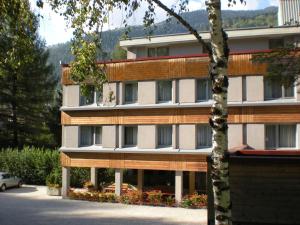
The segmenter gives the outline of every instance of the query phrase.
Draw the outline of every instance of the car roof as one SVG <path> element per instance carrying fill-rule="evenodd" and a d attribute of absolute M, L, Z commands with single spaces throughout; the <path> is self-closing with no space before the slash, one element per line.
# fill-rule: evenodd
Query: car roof
<path fill-rule="evenodd" d="M 7 174 L 9 173 L 6 172 L 0 172 L 0 175 Z"/>

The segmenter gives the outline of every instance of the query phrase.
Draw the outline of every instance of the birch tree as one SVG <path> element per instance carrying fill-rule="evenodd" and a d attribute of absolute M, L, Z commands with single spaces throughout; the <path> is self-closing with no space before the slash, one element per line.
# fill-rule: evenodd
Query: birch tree
<path fill-rule="evenodd" d="M 187 9 L 188 0 L 179 0 L 176 6 L 169 7 L 160 0 L 83 0 L 79 1 L 75 0 L 47 0 L 54 10 L 61 13 L 70 23 L 72 28 L 74 28 L 72 44 L 72 53 L 76 58 L 71 64 L 71 78 L 82 87 L 83 91 L 86 88 L 84 82 L 87 77 L 94 82 L 96 87 L 101 88 L 106 79 L 105 71 L 100 68 L 95 64 L 98 49 L 101 48 L 101 32 L 103 24 L 107 23 L 107 19 L 110 13 L 115 9 L 125 9 L 127 13 L 124 22 L 126 28 L 128 20 L 142 4 L 147 4 L 148 8 L 145 13 L 143 21 L 145 26 L 149 27 L 154 24 L 155 12 L 156 7 L 163 9 L 168 15 L 176 18 L 198 41 L 207 51 L 209 56 L 209 76 L 212 82 L 213 102 L 211 110 L 211 117 L 209 121 L 213 131 L 212 170 L 212 178 L 215 208 L 215 224 L 231 224 L 231 206 L 229 186 L 229 175 L 227 133 L 228 128 L 227 121 L 228 114 L 227 105 L 227 93 L 228 85 L 227 68 L 229 52 L 227 44 L 227 36 L 222 27 L 221 6 L 221 0 L 208 0 L 205 2 L 208 16 L 211 38 L 211 43 L 206 43 L 199 34 L 180 14 Z M 236 4 L 236 0 L 224 0 L 230 5 Z M 37 0 L 38 6 L 42 7 L 44 0 Z M 239 0 L 242 4 L 244 0 Z"/>

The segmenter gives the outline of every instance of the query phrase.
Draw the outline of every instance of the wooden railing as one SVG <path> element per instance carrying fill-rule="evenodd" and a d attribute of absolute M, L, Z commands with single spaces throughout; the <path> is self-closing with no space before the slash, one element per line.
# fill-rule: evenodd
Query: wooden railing
<path fill-rule="evenodd" d="M 173 57 L 152 58 L 146 59 L 130 60 L 115 62 L 107 62 L 101 64 L 105 64 L 108 81 L 112 82 L 117 81 L 146 80 L 174 79 L 179 78 L 193 78 L 208 77 L 208 57 L 204 55 L 199 55 L 197 56 Z M 251 61 L 254 52 L 249 52 L 247 53 L 239 53 L 231 54 L 229 58 L 228 72 L 229 76 L 256 75 L 266 73 L 266 65 L 262 64 L 257 64 Z M 70 78 L 70 69 L 66 64 L 62 68 L 62 84 L 66 85 L 73 84 Z"/>
<path fill-rule="evenodd" d="M 112 106 L 112 110 L 74 111 L 66 111 L 61 113 L 61 124 L 66 125 L 91 125 L 95 124 L 110 125 L 114 125 L 119 124 L 123 125 L 128 124 L 185 124 L 196 124 L 207 123 L 209 119 L 209 107 L 191 108 L 169 108 L 165 109 L 161 108 L 157 109 L 121 110 L 116 110 Z M 290 106 L 287 105 L 283 106 L 277 106 L 267 107 L 269 106 L 230 107 L 229 110 L 228 122 L 236 124 L 247 123 L 263 124 L 268 123 L 298 123 L 300 120 L 300 105 L 292 105 Z"/>

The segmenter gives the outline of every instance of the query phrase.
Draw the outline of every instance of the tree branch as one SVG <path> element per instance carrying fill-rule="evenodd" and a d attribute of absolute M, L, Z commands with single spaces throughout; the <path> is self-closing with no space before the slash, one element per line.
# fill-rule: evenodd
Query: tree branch
<path fill-rule="evenodd" d="M 210 56 L 212 55 L 212 51 L 209 44 L 206 43 L 199 34 L 196 29 L 193 28 L 183 17 L 178 14 L 173 10 L 169 8 L 159 0 L 151 0 L 152 1 L 158 5 L 161 8 L 169 14 L 175 18 L 185 27 L 189 30 L 189 32 L 195 36 L 199 43 L 201 43 L 203 46 L 208 52 Z M 148 0 L 146 1 L 150 2 L 150 0 Z"/>

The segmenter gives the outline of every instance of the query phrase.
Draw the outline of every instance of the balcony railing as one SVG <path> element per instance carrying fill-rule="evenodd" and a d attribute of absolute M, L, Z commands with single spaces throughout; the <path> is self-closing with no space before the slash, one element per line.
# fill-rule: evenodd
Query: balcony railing
<path fill-rule="evenodd" d="M 207 55 L 194 55 L 192 56 L 170 57 L 153 58 L 121 61 L 101 63 L 101 64 L 105 64 L 108 81 L 112 82 L 117 81 L 144 80 L 160 80 L 165 79 L 188 78 L 199 78 L 208 76 L 208 70 L 209 60 Z M 266 65 L 254 63 L 251 59 L 256 52 L 245 52 L 243 53 L 234 53 L 230 55 L 229 59 L 228 72 L 229 76 L 253 75 L 264 74 L 266 71 Z M 66 85 L 73 84 L 70 78 L 70 68 L 65 64 L 62 69 L 62 84 Z"/>

